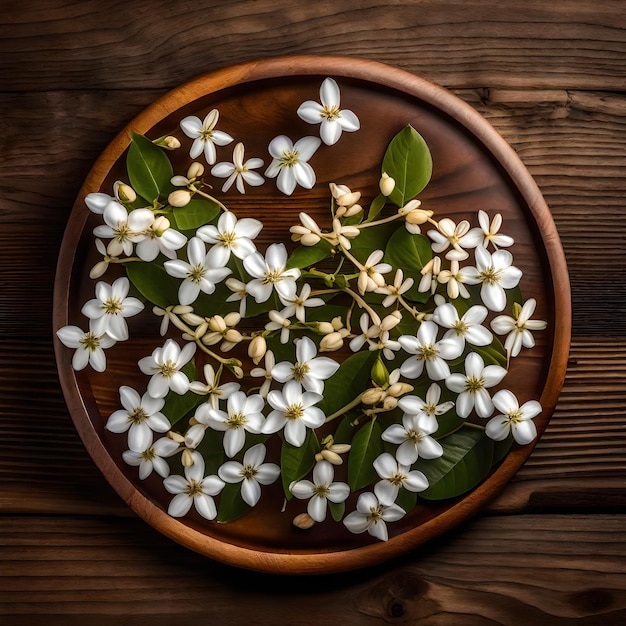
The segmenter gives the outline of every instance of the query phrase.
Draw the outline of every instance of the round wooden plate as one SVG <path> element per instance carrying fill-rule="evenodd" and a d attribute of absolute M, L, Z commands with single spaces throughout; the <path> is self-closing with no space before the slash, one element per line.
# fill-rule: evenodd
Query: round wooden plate
<path fill-rule="evenodd" d="M 545 411 L 535 420 L 541 435 L 556 404 L 565 373 L 571 327 L 571 310 L 566 262 L 551 215 L 534 181 L 511 147 L 475 110 L 447 91 L 416 76 L 376 62 L 352 58 L 299 56 L 248 62 L 205 75 L 168 93 L 136 117 L 109 145 L 90 171 L 72 211 L 60 253 L 55 283 L 54 330 L 69 324 L 85 325 L 79 309 L 93 294 L 94 283 L 87 276 L 96 259 L 92 231 L 99 221 L 83 204 L 86 194 L 100 190 L 110 194 L 114 180 L 124 177 L 124 155 L 131 130 L 153 138 L 170 133 L 182 137 L 178 122 L 188 114 L 203 116 L 212 108 L 220 109 L 220 127 L 246 144 L 246 155 L 267 157 L 267 143 L 279 133 L 294 139 L 317 132 L 294 115 L 301 101 L 318 98 L 319 86 L 326 76 L 334 77 L 341 87 L 342 107 L 354 110 L 362 121 L 359 133 L 345 133 L 332 149 L 321 150 L 310 160 L 319 178 L 312 192 L 296 191 L 291 198 L 281 195 L 271 180 L 242 196 L 231 190 L 227 204 L 239 216 L 254 216 L 265 223 L 260 250 L 270 241 L 289 241 L 288 230 L 302 210 L 322 216 L 319 207 L 327 206 L 328 182 L 344 183 L 371 199 L 376 195 L 380 163 L 389 140 L 409 123 L 427 140 L 435 165 L 432 180 L 420 197 L 425 208 L 435 210 L 435 217 L 470 218 L 479 209 L 503 213 L 503 231 L 515 237 L 514 263 L 523 269 L 522 293 L 539 301 L 535 318 L 548 320 L 548 330 L 536 334 L 537 346 L 514 360 L 506 383 L 520 398 L 540 400 Z M 319 574 L 361 568 L 398 556 L 464 521 L 477 512 L 506 485 L 530 454 L 533 446 L 516 447 L 483 484 L 462 498 L 417 508 L 400 521 L 390 525 L 390 540 L 383 544 L 366 535 L 352 535 L 340 524 L 328 521 L 308 533 L 292 526 L 293 511 L 281 515 L 282 495 L 280 488 L 266 490 L 259 506 L 239 521 L 220 525 L 193 514 L 178 520 L 166 514 L 169 497 L 157 476 L 140 482 L 135 468 L 123 464 L 124 439 L 103 429 L 108 416 L 119 407 L 118 386 L 136 381 L 139 390 L 147 383 L 135 364 L 161 342 L 155 322 L 146 314 L 130 320 L 131 340 L 107 351 L 107 373 L 75 372 L 71 366 L 72 352 L 56 342 L 56 355 L 61 384 L 74 423 L 89 453 L 112 486 L 138 515 L 168 537 L 216 560 L 255 570 L 277 573 Z M 188 143 L 173 158 L 176 173 L 176 159 L 187 160 Z"/>

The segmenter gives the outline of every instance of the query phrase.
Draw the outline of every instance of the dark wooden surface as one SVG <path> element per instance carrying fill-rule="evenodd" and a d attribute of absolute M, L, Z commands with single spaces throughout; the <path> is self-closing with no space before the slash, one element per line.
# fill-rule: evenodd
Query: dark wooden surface
<path fill-rule="evenodd" d="M 626 2 L 593 0 L 465 2 L 399 0 L 392 2 L 324 0 L 315 3 L 244 0 L 237 2 L 42 0 L 0 3 L 0 511 L 0 624 L 143 624 L 217 623 L 224 624 L 379 624 L 393 622 L 429 625 L 547 624 L 618 625 L 626 623 L 626 298 L 624 294 L 626 223 Z M 563 241 L 571 275 L 573 306 L 573 342 L 564 390 L 551 423 L 526 465 L 498 499 L 478 518 L 396 562 L 348 575 L 298 579 L 248 573 L 212 562 L 166 540 L 133 516 L 96 470 L 76 434 L 60 391 L 52 349 L 51 306 L 55 266 L 64 226 L 78 189 L 95 158 L 120 128 L 157 97 L 196 75 L 236 62 L 260 57 L 302 53 L 350 55 L 376 59 L 423 76 L 452 90 L 482 113 L 517 151 L 544 193 Z"/>

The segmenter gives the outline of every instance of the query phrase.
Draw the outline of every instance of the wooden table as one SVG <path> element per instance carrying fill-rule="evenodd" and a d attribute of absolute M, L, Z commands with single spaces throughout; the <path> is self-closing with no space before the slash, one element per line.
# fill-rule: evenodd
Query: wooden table
<path fill-rule="evenodd" d="M 542 624 L 618 625 L 626 623 L 626 298 L 622 284 L 626 263 L 621 248 L 626 240 L 626 3 L 618 1 L 562 0 L 551 5 L 543 0 L 485 2 L 336 0 L 311 3 L 265 0 L 173 2 L 164 0 L 84 1 L 40 0 L 36 2 L 3 2 L 0 20 L 0 305 L 0 625 L 70 625 L 217 623 L 224 624 L 372 624 L 390 622 L 431 625 Z M 75 433 L 60 390 L 52 348 L 51 307 L 55 264 L 65 224 L 78 189 L 95 158 L 120 128 L 155 98 L 196 75 L 246 59 L 300 53 L 352 55 L 375 59 L 423 76 L 452 90 L 482 113 L 515 148 L 542 189 L 560 233 L 570 268 L 574 316 L 571 355 L 563 394 L 548 429 L 520 474 L 480 517 L 401 559 L 368 571 L 305 579 L 254 574 L 217 564 L 168 541 L 135 517 L 99 474 Z"/>

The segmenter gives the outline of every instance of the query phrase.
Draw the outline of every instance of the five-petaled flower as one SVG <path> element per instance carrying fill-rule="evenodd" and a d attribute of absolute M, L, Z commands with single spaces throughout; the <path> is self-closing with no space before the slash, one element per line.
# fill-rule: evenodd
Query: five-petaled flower
<path fill-rule="evenodd" d="M 360 495 L 357 501 L 356 510 L 352 512 L 344 518 L 343 523 L 350 532 L 357 534 L 367 531 L 371 535 L 383 541 L 388 541 L 388 531 L 386 526 L 386 522 L 396 521 L 402 518 L 406 513 L 399 505 L 395 504 L 386 505 L 380 502 L 377 496 L 373 493 L 367 492 Z"/>
<path fill-rule="evenodd" d="M 283 194 L 292 195 L 297 183 L 305 189 L 310 189 L 315 185 L 316 177 L 314 170 L 308 162 L 321 144 L 320 138 L 312 137 L 304 137 L 293 144 L 291 140 L 284 135 L 279 135 L 270 142 L 268 150 L 273 159 L 266 171 L 265 175 L 270 178 L 277 178 L 277 187 Z"/>
<path fill-rule="evenodd" d="M 238 142 L 233 151 L 233 162 L 221 162 L 215 165 L 211 170 L 211 175 L 221 178 L 227 178 L 222 188 L 222 192 L 226 193 L 231 187 L 235 183 L 237 189 L 241 194 L 245 193 L 245 183 L 251 186 L 261 186 L 264 182 L 263 177 L 258 173 L 251 170 L 264 166 L 264 161 L 259 158 L 253 158 L 249 159 L 244 162 L 244 143 Z"/>
<path fill-rule="evenodd" d="M 286 269 L 288 255 L 286 247 L 281 243 L 274 243 L 269 246 L 264 257 L 258 252 L 251 254 L 244 259 L 244 268 L 253 279 L 247 284 L 246 289 L 249 294 L 253 296 L 258 303 L 266 302 L 270 297 L 274 288 L 280 296 L 291 298 L 295 294 L 297 289 L 295 281 L 300 277 L 300 270 L 296 268 Z"/>
<path fill-rule="evenodd" d="M 170 389 L 181 396 L 189 390 L 189 380 L 187 375 L 181 370 L 191 359 L 195 353 L 196 347 L 195 343 L 188 343 L 182 348 L 172 339 L 167 339 L 163 347 L 156 348 L 150 356 L 140 359 L 138 363 L 140 370 L 147 375 L 151 375 L 147 390 L 150 396 L 154 398 L 164 398 Z"/>
<path fill-rule="evenodd" d="M 410 466 L 419 458 L 428 459 L 435 459 L 441 457 L 443 453 L 443 449 L 440 443 L 430 436 L 436 431 L 431 422 L 421 419 L 419 415 L 404 413 L 401 424 L 393 424 L 383 431 L 381 438 L 385 441 L 397 445 L 396 458 L 401 465 Z"/>
<path fill-rule="evenodd" d="M 521 306 L 516 302 L 513 307 L 514 317 L 503 315 L 495 317 L 491 322 L 491 326 L 494 331 L 501 335 L 508 334 L 505 340 L 504 347 L 511 357 L 515 357 L 519 355 L 522 347 L 531 348 L 536 344 L 533 336 L 530 330 L 542 330 L 546 328 L 547 322 L 540 320 L 536 320 L 530 319 L 534 312 L 536 307 L 536 299 L 530 298 Z"/>
<path fill-rule="evenodd" d="M 177 453 L 180 449 L 180 445 L 168 437 L 163 437 L 152 443 L 146 446 L 143 450 L 137 451 L 130 449 L 123 452 L 121 457 L 129 466 L 139 466 L 139 478 L 144 481 L 154 471 L 163 478 L 169 477 L 170 471 L 170 467 L 165 458 L 170 457 Z"/>
<path fill-rule="evenodd" d="M 99 335 L 93 331 L 90 321 L 90 330 L 86 332 L 76 326 L 72 325 L 66 326 L 58 330 L 56 333 L 60 341 L 67 347 L 76 349 L 72 359 L 72 368 L 77 371 L 84 369 L 89 364 L 96 372 L 103 372 L 106 368 L 106 357 L 104 353 L 104 349 L 111 347 L 117 342 L 108 335 Z"/>
<path fill-rule="evenodd" d="M 215 146 L 225 146 L 234 140 L 229 134 L 215 129 L 219 118 L 219 113 L 216 109 L 212 109 L 206 116 L 202 122 L 197 116 L 189 116 L 183 119 L 180 123 L 181 128 L 186 135 L 194 140 L 189 153 L 193 160 L 203 153 L 208 164 L 211 165 L 215 163 L 216 159 L 216 151 Z"/>
<path fill-rule="evenodd" d="M 542 408 L 539 402 L 535 400 L 528 401 L 520 407 L 517 398 L 511 391 L 502 389 L 493 395 L 493 404 L 500 413 L 491 419 L 486 425 L 486 435 L 494 440 L 499 441 L 504 439 L 511 433 L 518 444 L 525 445 L 533 441 L 537 435 L 536 426 L 531 420 L 542 412 Z"/>
<path fill-rule="evenodd" d="M 411 470 L 409 465 L 400 463 L 390 453 L 383 453 L 376 458 L 373 463 L 373 467 L 381 480 L 374 486 L 374 492 L 378 498 L 381 504 L 389 506 L 395 502 L 398 496 L 401 487 L 411 492 L 421 492 L 427 489 L 429 485 L 428 480 L 424 473 L 418 470 Z"/>

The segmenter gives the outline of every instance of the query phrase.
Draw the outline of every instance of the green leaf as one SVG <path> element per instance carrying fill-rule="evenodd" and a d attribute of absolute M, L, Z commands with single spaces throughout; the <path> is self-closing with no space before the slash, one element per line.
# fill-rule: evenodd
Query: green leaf
<path fill-rule="evenodd" d="M 288 259 L 286 266 L 287 269 L 296 268 L 307 268 L 324 259 L 330 256 L 332 247 L 327 241 L 321 240 L 313 246 L 300 246 L 295 249 Z"/>
<path fill-rule="evenodd" d="M 141 196 L 151 202 L 166 195 L 171 187 L 170 180 L 173 174 L 172 165 L 163 150 L 155 145 L 148 139 L 142 135 L 132 132 L 132 139 L 126 162 L 129 180 L 134 190 Z"/>
<path fill-rule="evenodd" d="M 483 359 L 485 365 L 498 365 L 502 367 L 506 367 L 506 352 L 500 340 L 494 336 L 492 343 L 488 346 L 472 346 L 472 350 L 478 353 Z"/>
<path fill-rule="evenodd" d="M 223 447 L 223 433 L 209 428 L 205 432 L 204 437 L 196 449 L 200 452 L 205 460 L 205 471 L 206 475 L 217 474 L 219 468 L 224 463 L 225 457 L 225 453 Z"/>
<path fill-rule="evenodd" d="M 292 497 L 289 487 L 293 481 L 300 480 L 310 472 L 315 464 L 315 456 L 319 450 L 319 445 L 314 431 L 308 430 L 306 438 L 302 445 L 298 447 L 292 445 L 286 441 L 283 442 L 281 452 L 281 460 L 282 482 L 285 495 L 288 501 Z"/>
<path fill-rule="evenodd" d="M 392 235 L 401 225 L 398 220 L 370 227 L 362 228 L 358 237 L 351 240 L 351 246 L 350 253 L 361 262 L 364 263 L 371 252 L 378 249 L 385 250 L 387 243 Z M 402 230 L 405 230 L 402 226 Z"/>
<path fill-rule="evenodd" d="M 218 510 L 218 514 L 216 519 L 218 523 L 225 523 L 233 521 L 240 518 L 249 511 L 251 507 L 241 499 L 241 482 L 234 484 L 227 484 L 221 492 Z"/>
<path fill-rule="evenodd" d="M 178 293 L 180 281 L 169 275 L 162 266 L 155 263 L 134 262 L 126 264 L 126 272 L 128 277 L 131 282 L 142 295 L 145 299 L 162 308 L 178 304 Z"/>
<path fill-rule="evenodd" d="M 221 209 L 218 204 L 210 200 L 202 198 L 192 198 L 186 206 L 174 209 L 168 216 L 174 223 L 176 228 L 183 231 L 194 230 L 202 226 L 210 223 L 214 218 L 220 214 Z"/>
<path fill-rule="evenodd" d="M 429 148 L 420 134 L 412 127 L 408 125 L 393 138 L 388 147 L 383 159 L 382 170 L 395 180 L 396 185 L 389 198 L 396 206 L 401 207 L 423 190 L 430 180 L 432 173 L 432 159 Z"/>
<path fill-rule="evenodd" d="M 487 437 L 484 430 L 466 426 L 439 441 L 443 448 L 443 456 L 437 459 L 428 460 L 420 459 L 412 467 L 421 471 L 428 477 L 430 487 L 419 495 L 424 499 L 429 500 L 441 500 L 457 497 L 469 491 L 479 484 L 488 474 L 492 466 L 494 451 L 493 441 Z"/>
<path fill-rule="evenodd" d="M 353 439 L 348 462 L 348 481 L 352 491 L 356 491 L 375 481 L 378 476 L 373 466 L 373 462 L 378 456 L 384 452 L 384 446 L 381 438 L 382 430 L 376 420 L 372 420 L 363 426 L 355 435 Z"/>
<path fill-rule="evenodd" d="M 346 505 L 345 507 L 345 502 L 335 503 L 328 500 L 327 502 L 332 518 L 335 522 L 339 522 L 343 518 L 345 511 Z"/>
<path fill-rule="evenodd" d="M 384 207 L 387 199 L 383 194 L 379 194 L 371 203 L 366 221 L 367 222 L 373 221 L 380 213 Z"/>
<path fill-rule="evenodd" d="M 416 506 L 418 494 L 410 491 L 402 487 L 399 492 L 395 503 L 407 512 L 407 513 L 411 510 Z"/>
<path fill-rule="evenodd" d="M 378 355 L 378 351 L 363 351 L 352 355 L 344 361 L 334 375 L 325 382 L 324 393 L 324 398 L 317 406 L 323 411 L 326 416 L 330 416 L 354 400 L 366 387 L 370 379 L 370 370 Z"/>
<path fill-rule="evenodd" d="M 432 250 L 429 240 L 421 234 L 411 234 L 404 228 L 400 228 L 395 231 L 386 244 L 384 260 L 392 265 L 393 271 L 390 276 L 394 274 L 397 269 L 402 269 L 405 279 L 411 277 L 414 282 L 412 286 L 404 295 L 406 299 L 416 302 L 426 302 L 431 296 L 430 292 L 424 293 L 419 292 L 418 288 L 421 278 L 421 270 L 432 258 Z"/>
<path fill-rule="evenodd" d="M 351 412 L 342 419 L 337 427 L 333 436 L 335 443 L 350 444 L 357 429 L 351 424 L 358 416 Z"/>

